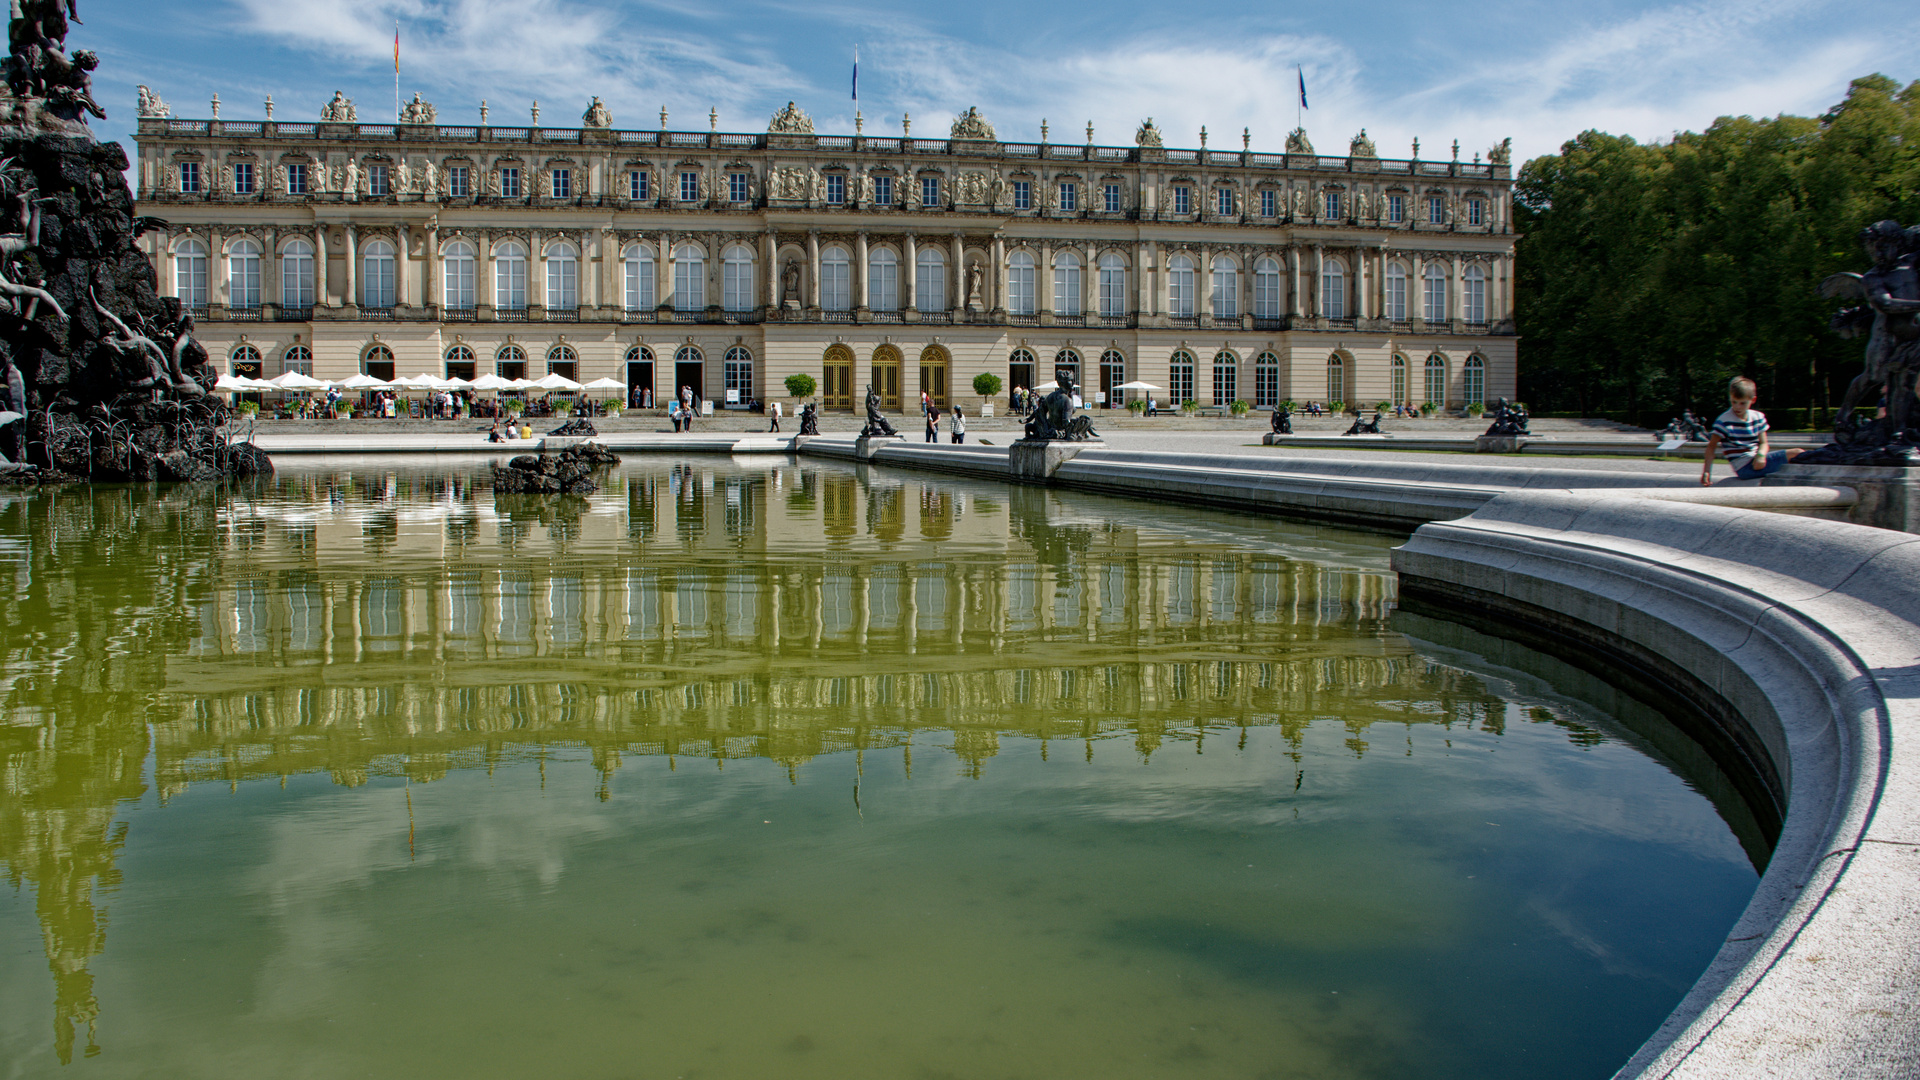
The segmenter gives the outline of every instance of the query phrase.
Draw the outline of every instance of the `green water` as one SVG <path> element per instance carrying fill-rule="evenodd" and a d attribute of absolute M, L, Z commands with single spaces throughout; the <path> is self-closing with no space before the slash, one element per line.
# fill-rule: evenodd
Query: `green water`
<path fill-rule="evenodd" d="M 1596 1077 L 1610 1075 L 1702 971 L 1755 886 L 1752 832 L 1712 774 L 1664 758 L 1672 731 L 1652 712 L 1555 663 L 1442 624 L 1395 615 L 1385 538 L 1114 500 L 791 463 L 632 458 L 590 499 L 495 498 L 464 463 L 298 464 L 252 492 L 133 486 L 0 495 L 0 578 L 14 584 L 0 646 L 0 1076 L 203 1077 Z"/>

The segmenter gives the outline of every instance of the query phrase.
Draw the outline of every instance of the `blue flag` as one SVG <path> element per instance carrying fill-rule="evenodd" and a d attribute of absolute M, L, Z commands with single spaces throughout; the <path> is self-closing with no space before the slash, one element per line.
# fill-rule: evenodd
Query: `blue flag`
<path fill-rule="evenodd" d="M 1305 86 L 1303 69 L 1297 65 L 1297 71 L 1299 79 L 1299 95 L 1300 107 L 1304 109 L 1308 108 L 1307 90 Z"/>
<path fill-rule="evenodd" d="M 857 101 L 858 95 L 857 91 L 858 77 L 858 50 L 856 45 L 854 48 L 854 55 L 852 79 L 852 96 L 853 100 Z"/>

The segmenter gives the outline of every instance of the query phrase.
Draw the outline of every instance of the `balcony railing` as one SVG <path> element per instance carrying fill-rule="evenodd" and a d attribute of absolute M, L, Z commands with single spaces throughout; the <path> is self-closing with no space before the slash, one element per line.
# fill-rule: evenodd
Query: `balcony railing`
<path fill-rule="evenodd" d="M 659 320 L 657 308 L 632 308 L 622 311 L 622 320 L 631 323 L 657 323 Z"/>
<path fill-rule="evenodd" d="M 1085 315 L 1081 314 L 1068 315 L 1062 314 L 1054 314 L 1053 319 L 1054 325 L 1069 327 L 1083 327 L 1087 325 L 1087 319 Z"/>
<path fill-rule="evenodd" d="M 365 320 L 374 320 L 389 321 L 394 318 L 395 313 L 393 307 L 361 307 L 360 312 L 360 317 Z"/>
<path fill-rule="evenodd" d="M 262 315 L 261 308 L 257 306 L 242 307 L 234 306 L 227 309 L 227 317 L 230 321 L 261 322 Z"/>
<path fill-rule="evenodd" d="M 854 313 L 850 311 L 843 311 L 821 310 L 819 314 L 819 321 L 826 323 L 854 323 Z"/>
<path fill-rule="evenodd" d="M 283 322 L 308 322 L 312 320 L 312 314 L 313 310 L 311 306 L 304 306 L 298 307 L 282 305 L 275 309 L 274 321 Z"/>
<path fill-rule="evenodd" d="M 578 308 L 547 308 L 544 313 L 544 320 L 548 322 L 580 322 L 580 314 Z"/>
<path fill-rule="evenodd" d="M 949 311 L 922 311 L 920 317 L 921 323 L 951 325 L 954 320 L 953 313 Z"/>
<path fill-rule="evenodd" d="M 444 321 L 455 322 L 472 322 L 477 320 L 477 310 L 472 307 L 443 307 L 440 312 L 441 317 Z"/>
<path fill-rule="evenodd" d="M 869 312 L 869 322 L 876 323 L 898 324 L 904 321 L 902 313 L 898 311 L 876 311 Z"/>
<path fill-rule="evenodd" d="M 1010 313 L 1006 316 L 1009 325 L 1035 327 L 1040 325 L 1040 316 L 1036 314 L 1020 314 Z"/>
<path fill-rule="evenodd" d="M 495 321 L 502 322 L 528 322 L 529 312 L 524 308 L 496 308 L 494 314 Z"/>

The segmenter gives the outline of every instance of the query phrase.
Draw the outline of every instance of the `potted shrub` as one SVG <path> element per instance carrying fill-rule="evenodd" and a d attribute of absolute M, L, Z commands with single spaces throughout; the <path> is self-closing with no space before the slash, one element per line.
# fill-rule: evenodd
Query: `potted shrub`
<path fill-rule="evenodd" d="M 1438 411 L 1438 406 L 1433 402 L 1429 401 L 1424 403 L 1420 406 L 1420 411 L 1423 417 L 1430 418 Z"/>
<path fill-rule="evenodd" d="M 603 411 L 604 415 L 610 418 L 619 418 L 622 414 L 624 410 L 622 403 L 616 400 L 610 400 L 605 403 Z"/>
<path fill-rule="evenodd" d="M 1466 407 L 1466 411 L 1468 415 L 1476 419 L 1480 418 L 1484 412 L 1484 405 L 1479 402 L 1471 402 Z"/>
<path fill-rule="evenodd" d="M 1127 402 L 1126 407 L 1128 411 L 1136 416 L 1142 416 L 1146 412 L 1147 404 L 1144 399 L 1137 399 Z"/>
<path fill-rule="evenodd" d="M 1243 399 L 1236 399 L 1230 403 L 1229 407 L 1231 414 L 1237 419 L 1244 419 L 1250 410 L 1250 404 Z"/>
<path fill-rule="evenodd" d="M 1298 411 L 1298 405 L 1295 399 L 1287 399 L 1280 402 L 1277 407 L 1280 410 L 1289 413 L 1294 413 Z"/>
<path fill-rule="evenodd" d="M 1336 400 L 1329 403 L 1328 410 L 1332 415 L 1340 415 L 1345 414 L 1348 410 L 1347 403 L 1341 400 Z"/>
<path fill-rule="evenodd" d="M 785 377 L 784 384 L 790 397 L 802 401 L 809 399 L 814 395 L 817 389 L 817 382 L 810 374 L 802 373 L 796 373 Z"/>
<path fill-rule="evenodd" d="M 1388 401 L 1378 401 L 1375 406 L 1376 411 L 1382 415 L 1392 410 L 1393 404 Z"/>
<path fill-rule="evenodd" d="M 990 372 L 982 372 L 973 378 L 972 385 L 977 395 L 983 398 L 981 409 L 978 415 L 985 417 L 993 415 L 991 401 L 1001 390 L 1003 383 L 1000 377 Z"/>
<path fill-rule="evenodd" d="M 1191 400 L 1180 402 L 1180 411 L 1185 416 L 1191 417 L 1197 414 L 1199 407 L 1198 402 Z"/>
<path fill-rule="evenodd" d="M 234 410 L 239 415 L 251 419 L 256 418 L 260 410 L 259 402 L 247 401 L 242 401 L 237 403 Z"/>

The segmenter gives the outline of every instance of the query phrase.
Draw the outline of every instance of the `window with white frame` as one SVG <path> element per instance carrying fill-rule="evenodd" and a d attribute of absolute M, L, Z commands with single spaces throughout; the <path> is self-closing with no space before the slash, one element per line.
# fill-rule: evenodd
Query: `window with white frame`
<path fill-rule="evenodd" d="M 469 381 L 474 378 L 476 371 L 476 355 L 473 349 L 463 344 L 456 344 L 445 351 L 443 358 L 443 372 L 445 377 L 451 379 L 456 377 Z"/>
<path fill-rule="evenodd" d="M 753 399 L 753 363 L 751 354 L 745 347 L 736 345 L 728 349 L 723 357 L 723 387 L 726 392 L 724 401 L 730 405 L 745 405 Z"/>
<path fill-rule="evenodd" d="M 650 199 L 650 176 L 647 170 L 641 169 L 630 169 L 627 176 L 628 196 L 630 201 L 638 202 Z"/>
<path fill-rule="evenodd" d="M 186 238 L 176 246 L 174 255 L 175 293 L 184 308 L 203 309 L 208 306 L 208 253 L 206 245 L 195 238 Z"/>
<path fill-rule="evenodd" d="M 635 243 L 627 246 L 623 253 L 624 285 L 624 309 L 629 312 L 653 311 L 657 306 L 656 289 L 656 266 L 652 247 L 644 243 Z"/>
<path fill-rule="evenodd" d="M 1391 400 L 1397 404 L 1409 402 L 1408 391 L 1408 367 L 1406 357 L 1399 355 L 1394 355 L 1391 362 Z"/>
<path fill-rule="evenodd" d="M 1109 252 L 1099 258 L 1099 294 L 1100 314 L 1107 318 L 1122 318 L 1128 313 L 1126 261 L 1117 254 Z"/>
<path fill-rule="evenodd" d="M 1036 294 L 1035 261 L 1032 255 L 1026 252 L 1016 252 L 1009 256 L 1008 283 L 1008 313 L 1015 315 L 1032 315 L 1036 313 Z"/>
<path fill-rule="evenodd" d="M 1262 408 L 1276 408 L 1280 399 L 1280 366 L 1278 356 L 1271 352 L 1263 352 L 1256 358 L 1255 369 L 1256 385 L 1254 406 Z"/>
<path fill-rule="evenodd" d="M 449 196 L 455 198 L 465 198 L 471 195 L 470 167 L 462 165 L 448 167 L 446 171 L 447 183 Z"/>
<path fill-rule="evenodd" d="M 1485 362 L 1478 354 L 1468 358 L 1463 367 L 1463 390 L 1466 403 L 1470 405 L 1485 405 Z"/>
<path fill-rule="evenodd" d="M 1121 185 L 1117 183 L 1106 183 L 1103 188 L 1104 212 L 1111 214 L 1121 213 L 1123 206 Z"/>
<path fill-rule="evenodd" d="M 1442 195 L 1430 195 L 1427 200 L 1428 210 L 1428 223 L 1436 225 L 1445 224 L 1445 201 Z"/>
<path fill-rule="evenodd" d="M 1018 211 L 1030 211 L 1032 207 L 1032 185 L 1030 180 L 1014 180 L 1012 184 L 1012 192 L 1013 210 Z"/>
<path fill-rule="evenodd" d="M 527 358 L 524 349 L 517 345 L 509 344 L 499 349 L 496 354 L 496 374 L 503 379 L 525 378 Z"/>
<path fill-rule="evenodd" d="M 683 202 L 695 202 L 699 200 L 699 174 L 695 171 L 687 170 L 680 173 L 680 185 L 679 200 Z"/>
<path fill-rule="evenodd" d="M 1059 186 L 1059 209 L 1063 212 L 1078 212 L 1078 183 L 1073 181 L 1060 181 Z"/>
<path fill-rule="evenodd" d="M 519 167 L 503 167 L 499 169 L 500 183 L 500 193 L 502 198 L 516 199 L 522 197 L 521 174 Z"/>
<path fill-rule="evenodd" d="M 362 252 L 361 277 L 362 306 L 372 309 L 391 309 L 395 302 L 395 248 L 388 240 L 376 238 L 367 242 Z"/>
<path fill-rule="evenodd" d="M 1216 198 L 1216 214 L 1220 216 L 1231 216 L 1234 212 L 1234 194 L 1231 188 L 1218 186 L 1215 190 Z"/>
<path fill-rule="evenodd" d="M 450 310 L 471 311 L 476 305 L 476 281 L 477 259 L 474 245 L 464 240 L 453 240 L 442 249 L 443 265 L 443 304 Z"/>
<path fill-rule="evenodd" d="M 845 174 L 837 173 L 826 174 L 825 181 L 825 200 L 830 205 L 842 205 L 846 202 L 847 178 Z"/>
<path fill-rule="evenodd" d="M 921 177 L 920 186 L 920 202 L 923 208 L 935 209 L 941 205 L 941 199 L 940 178 L 936 176 Z"/>
<path fill-rule="evenodd" d="M 1210 310 L 1215 319 L 1238 319 L 1239 312 L 1238 307 L 1239 291 L 1237 267 L 1228 256 L 1217 256 L 1213 261 L 1210 286 Z"/>
<path fill-rule="evenodd" d="M 729 202 L 738 204 L 750 201 L 751 177 L 749 172 L 736 170 L 728 173 L 728 186 Z"/>
<path fill-rule="evenodd" d="M 494 257 L 495 307 L 502 310 L 515 311 L 525 310 L 527 303 L 527 248 L 516 241 L 506 241 L 496 247 Z"/>
<path fill-rule="evenodd" d="M 1487 323 L 1486 284 L 1486 275 L 1481 267 L 1474 265 L 1466 268 L 1462 275 L 1464 320 L 1470 324 L 1483 324 Z"/>
<path fill-rule="evenodd" d="M 873 177 L 874 189 L 874 200 L 877 205 L 886 206 L 891 206 L 895 204 L 894 178 L 890 175 L 880 174 Z"/>
<path fill-rule="evenodd" d="M 383 344 L 375 344 L 366 350 L 362 357 L 361 366 L 362 372 L 380 381 L 391 381 L 395 375 L 395 357 L 390 348 Z"/>
<path fill-rule="evenodd" d="M 872 249 L 869 254 L 867 307 L 873 311 L 893 312 L 899 310 L 898 281 L 898 259 L 892 250 L 883 247 Z"/>
<path fill-rule="evenodd" d="M 389 166 L 385 164 L 370 164 L 366 171 L 368 194 L 372 197 L 385 197 L 392 194 L 390 179 L 391 172 Z"/>
<path fill-rule="evenodd" d="M 1328 191 L 1323 193 L 1324 207 L 1324 218 L 1331 220 L 1340 220 L 1343 216 L 1342 211 L 1343 207 L 1342 192 L 1336 191 Z"/>
<path fill-rule="evenodd" d="M 848 253 L 844 248 L 833 246 L 822 250 L 820 265 L 820 304 L 824 311 L 843 312 L 851 310 L 850 269 L 851 261 Z"/>
<path fill-rule="evenodd" d="M 252 240 L 244 237 L 233 241 L 228 250 L 228 304 L 237 309 L 257 309 L 261 303 L 261 246 Z"/>
<path fill-rule="evenodd" d="M 1321 287 L 1321 316 L 1331 319 L 1346 319 L 1346 277 L 1344 265 L 1337 259 L 1329 257 L 1323 261 Z"/>
<path fill-rule="evenodd" d="M 917 252 L 915 275 L 915 300 L 917 309 L 922 312 L 945 312 L 949 310 L 945 262 L 941 252 L 932 248 L 923 248 Z"/>
<path fill-rule="evenodd" d="M 1408 277 L 1406 265 L 1396 261 L 1389 261 L 1385 269 L 1384 292 L 1384 314 L 1389 320 L 1399 322 L 1408 320 Z"/>
<path fill-rule="evenodd" d="M 1254 270 L 1254 314 L 1256 318 L 1277 319 L 1282 315 L 1282 277 L 1279 262 L 1271 257 L 1263 256 L 1256 260 Z"/>
<path fill-rule="evenodd" d="M 256 190 L 255 185 L 255 176 L 253 163 L 239 162 L 232 165 L 233 183 L 233 189 L 236 194 L 254 194 Z"/>
<path fill-rule="evenodd" d="M 1127 381 L 1125 356 L 1116 349 L 1106 349 L 1100 357 L 1101 377 L 1100 387 L 1108 394 L 1106 403 L 1111 407 L 1118 404 L 1123 393 L 1114 389 Z"/>
<path fill-rule="evenodd" d="M 282 371 L 297 373 L 311 377 L 312 373 L 312 355 L 310 349 L 303 345 L 294 345 L 285 350 L 282 359 Z"/>
<path fill-rule="evenodd" d="M 579 305 L 579 291 L 578 286 L 579 264 L 578 250 L 569 242 L 559 242 L 548 246 L 546 260 L 547 273 L 546 290 L 546 305 L 550 310 L 569 311 L 577 310 Z"/>
<path fill-rule="evenodd" d="M 674 249 L 673 264 L 674 286 L 674 309 L 680 312 L 693 312 L 702 310 L 707 306 L 704 293 L 706 274 L 704 263 L 704 252 L 696 245 L 690 243 L 680 245 Z"/>
<path fill-rule="evenodd" d="M 1448 318 L 1447 287 L 1446 273 L 1439 265 L 1429 263 L 1424 270 L 1422 318 L 1429 323 L 1445 322 Z"/>
<path fill-rule="evenodd" d="M 1386 218 L 1389 223 L 1402 223 L 1405 219 L 1405 196 L 1401 194 L 1389 194 L 1386 199 Z"/>
<path fill-rule="evenodd" d="M 558 199 L 568 199 L 572 198 L 571 183 L 571 168 L 554 168 L 551 173 L 551 197 Z"/>
<path fill-rule="evenodd" d="M 280 306 L 290 309 L 309 309 L 315 305 L 315 250 L 313 244 L 303 238 L 292 238 L 281 247 L 280 264 Z"/>
<path fill-rule="evenodd" d="M 1237 397 L 1237 357 L 1229 351 L 1221 350 L 1214 356 L 1213 368 L 1212 403 L 1217 406 L 1229 406 Z"/>
<path fill-rule="evenodd" d="M 259 350 L 251 344 L 241 344 L 233 349 L 229 357 L 229 371 L 236 376 L 258 378 L 262 376 L 262 359 Z"/>
<path fill-rule="evenodd" d="M 727 312 L 750 312 L 755 306 L 752 250 L 746 245 L 736 244 L 728 247 L 723 253 L 723 307 Z"/>
<path fill-rule="evenodd" d="M 1191 353 L 1184 350 L 1177 350 L 1171 357 L 1169 371 L 1169 403 L 1175 406 L 1194 400 L 1195 372 L 1195 360 Z"/>
<path fill-rule="evenodd" d="M 1260 191 L 1261 201 L 1260 216 L 1269 218 L 1277 216 L 1277 193 L 1275 189 L 1268 188 Z"/>
<path fill-rule="evenodd" d="M 1054 258 L 1053 273 L 1053 310 L 1057 315 L 1078 316 L 1083 315 L 1083 282 L 1081 258 L 1073 252 L 1058 252 Z"/>
<path fill-rule="evenodd" d="M 1173 213 L 1183 215 L 1192 212 L 1192 196 L 1191 187 L 1184 185 L 1174 185 L 1173 190 Z"/>
<path fill-rule="evenodd" d="M 191 161 L 179 162 L 177 168 L 179 189 L 181 193 L 199 193 L 201 189 L 200 163 Z"/>
<path fill-rule="evenodd" d="M 1466 203 L 1467 224 L 1471 226 L 1480 226 L 1485 224 L 1485 203 L 1479 199 L 1469 199 Z"/>
<path fill-rule="evenodd" d="M 309 187 L 309 177 L 308 164 L 304 162 L 290 162 L 286 164 L 287 194 L 292 195 L 304 195 L 308 193 Z"/>
<path fill-rule="evenodd" d="M 1347 397 L 1346 367 L 1342 357 L 1336 354 L 1329 357 L 1326 367 L 1326 395 L 1328 403 L 1345 402 Z"/>
<path fill-rule="evenodd" d="M 559 375 L 568 379 L 576 379 L 578 371 L 578 359 L 576 351 L 570 346 L 562 344 L 551 347 L 546 356 L 548 374 Z"/>
<path fill-rule="evenodd" d="M 1168 259 L 1168 314 L 1174 317 L 1191 318 L 1195 312 L 1195 265 L 1191 258 L 1183 254 L 1177 254 Z"/>
<path fill-rule="evenodd" d="M 1424 366 L 1424 402 L 1438 406 L 1446 404 L 1447 380 L 1447 371 L 1445 359 L 1436 353 L 1428 357 Z"/>

